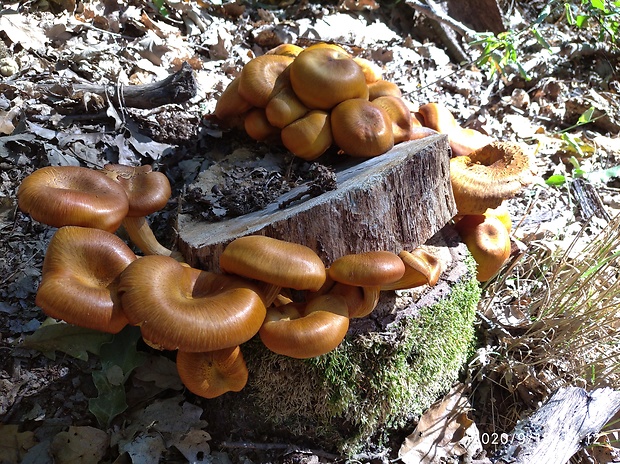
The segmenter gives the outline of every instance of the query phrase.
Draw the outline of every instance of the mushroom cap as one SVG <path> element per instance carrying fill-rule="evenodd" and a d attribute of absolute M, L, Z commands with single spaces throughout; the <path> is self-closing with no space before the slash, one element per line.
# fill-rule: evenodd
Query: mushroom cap
<path fill-rule="evenodd" d="M 280 134 L 280 129 L 270 124 L 266 116 L 265 109 L 256 107 L 253 108 L 245 114 L 244 123 L 244 129 L 249 136 L 255 140 L 262 141 L 272 138 Z"/>
<path fill-rule="evenodd" d="M 182 264 L 168 256 L 149 255 L 133 262 L 121 275 L 119 290 L 124 311 L 131 324 L 140 326 L 144 338 L 165 349 L 198 352 L 212 351 L 236 346 L 248 340 L 257 333 L 264 319 L 266 310 L 257 288 L 245 279 L 203 271 Z"/>
<path fill-rule="evenodd" d="M 388 114 L 392 123 L 392 131 L 395 144 L 405 141 L 410 140 L 412 128 L 412 117 L 409 108 L 401 98 L 389 95 L 381 96 L 372 100 L 372 103 L 379 106 L 385 110 Z"/>
<path fill-rule="evenodd" d="M 287 43 L 283 43 L 267 51 L 265 54 L 286 55 L 284 56 L 296 57 L 304 49 L 301 47 L 293 44 Z"/>
<path fill-rule="evenodd" d="M 285 147 L 297 157 L 310 161 L 319 157 L 333 144 L 333 140 L 330 121 L 330 113 L 320 110 L 312 110 L 307 114 L 288 125 L 281 132 L 281 139 Z"/>
<path fill-rule="evenodd" d="M 271 54 L 256 57 L 245 64 L 239 76 L 238 92 L 241 97 L 253 106 L 265 108 L 272 96 L 276 94 L 283 85 L 288 85 L 288 72 L 284 72 L 293 61 L 292 57 L 283 55 Z"/>
<path fill-rule="evenodd" d="M 381 79 L 374 82 L 368 84 L 369 92 L 369 100 L 372 101 L 382 96 L 392 96 L 400 98 L 403 95 L 400 89 L 395 83 Z"/>
<path fill-rule="evenodd" d="M 290 303 L 282 306 L 269 308 L 264 322 L 259 332 L 259 336 L 267 348 L 276 353 L 294 358 L 303 359 L 319 356 L 331 351 L 341 343 L 347 332 L 349 325 L 348 308 L 345 300 L 342 296 L 326 294 L 318 297 L 304 304 L 300 303 Z"/>
<path fill-rule="evenodd" d="M 498 207 L 494 208 L 489 208 L 482 214 L 485 216 L 489 216 L 494 217 L 500 220 L 504 225 L 509 233 L 511 232 L 512 228 L 512 219 L 509 211 L 506 205 L 506 202 L 502 202 Z"/>
<path fill-rule="evenodd" d="M 103 172 L 117 182 L 124 188 L 129 200 L 129 210 L 126 216 L 133 217 L 143 217 L 160 210 L 165 207 L 171 195 L 171 188 L 170 183 L 166 175 L 160 172 L 153 171 L 151 166 L 147 165 L 135 167 L 119 164 L 105 164 Z"/>
<path fill-rule="evenodd" d="M 299 99 L 290 86 L 283 86 L 279 92 L 272 97 L 265 108 L 265 115 L 270 124 L 279 128 L 283 128 L 306 114 L 309 110 Z"/>
<path fill-rule="evenodd" d="M 495 141 L 492 137 L 474 129 L 464 128 L 465 129 L 456 130 L 448 134 L 449 143 L 451 148 L 453 157 L 468 155 L 474 151 L 483 147 Z"/>
<path fill-rule="evenodd" d="M 461 128 L 454 117 L 451 111 L 445 106 L 439 103 L 431 102 L 420 106 L 417 113 L 417 117 L 420 118 L 423 125 L 437 131 L 438 132 L 448 134 L 456 130 L 460 130 Z"/>
<path fill-rule="evenodd" d="M 19 187 L 17 194 L 19 208 L 24 212 L 30 214 L 33 219 L 54 227 L 60 227 L 68 225 L 82 226 L 100 229 L 110 232 L 116 231 L 129 210 L 129 202 L 123 187 L 99 171 L 77 166 L 62 166 L 58 167 L 45 167 L 37 170 L 25 178 Z"/>
<path fill-rule="evenodd" d="M 443 270 L 442 264 L 436 255 L 428 251 L 422 245 L 411 251 L 402 250 L 399 255 L 405 266 L 405 271 L 402 277 L 393 283 L 386 284 L 381 286 L 381 290 L 396 290 L 416 287 L 427 284 L 433 287 L 437 282 Z"/>
<path fill-rule="evenodd" d="M 236 76 L 228 85 L 218 99 L 216 105 L 214 112 L 215 116 L 221 121 L 230 122 L 234 119 L 238 118 L 253 106 L 239 94 L 239 88 L 240 76 Z"/>
<path fill-rule="evenodd" d="M 177 370 L 182 383 L 193 393 L 204 398 L 214 398 L 230 391 L 237 392 L 243 389 L 248 379 L 248 370 L 239 346 L 201 353 L 178 351 L 176 360 Z"/>
<path fill-rule="evenodd" d="M 303 245 L 259 235 L 250 235 L 235 239 L 227 245 L 220 257 L 220 267 L 223 272 L 234 274 L 268 283 L 277 286 L 299 290 L 308 290 L 315 291 L 321 288 L 326 279 L 326 272 L 324 264 L 316 253 L 310 248 Z"/>
<path fill-rule="evenodd" d="M 345 255 L 335 260 L 328 269 L 328 274 L 331 279 L 335 281 L 350 285 L 365 287 L 377 287 L 394 282 L 401 278 L 405 271 L 405 266 L 399 256 L 389 251 L 372 251 L 363 253 Z"/>
<path fill-rule="evenodd" d="M 363 287 L 345 284 L 340 282 L 335 282 L 327 294 L 335 296 L 336 295 L 342 296 L 345 300 L 347 305 L 349 318 L 363 318 L 370 314 L 377 306 L 380 295 L 380 287 L 375 286 L 371 287 Z"/>
<path fill-rule="evenodd" d="M 466 215 L 456 223 L 455 227 L 457 231 L 478 265 L 477 270 L 477 278 L 480 282 L 484 282 L 492 278 L 499 270 L 509 258 L 511 251 L 511 246 L 510 237 L 505 227 L 499 219 L 482 215 Z"/>
<path fill-rule="evenodd" d="M 368 99 L 368 89 L 362 68 L 346 53 L 330 47 L 308 47 L 297 56 L 290 67 L 290 79 L 292 87 L 300 100 L 310 109 L 318 109 L 329 110 L 339 103 L 352 98 L 361 98 Z"/>
<path fill-rule="evenodd" d="M 76 226 L 66 226 L 58 229 L 50 241 L 44 260 L 42 270 L 42 278 L 36 297 L 36 303 L 48 316 L 62 320 L 75 325 L 110 333 L 117 333 L 128 324 L 128 320 L 121 308 L 121 303 L 118 293 L 119 276 L 136 257 L 129 247 L 116 235 L 102 230 Z"/>
<path fill-rule="evenodd" d="M 459 215 L 483 214 L 488 208 L 494 208 L 499 206 L 503 200 L 513 197 L 524 186 L 532 182 L 533 176 L 529 158 L 523 151 L 519 145 L 511 142 L 494 142 L 477 150 L 466 156 L 455 157 L 450 160 L 450 177 L 455 201 Z"/>
<path fill-rule="evenodd" d="M 348 155 L 356 157 L 372 157 L 380 155 L 390 150 L 394 145 L 394 139 L 392 131 L 392 122 L 387 112 L 381 107 L 361 98 L 352 98 L 339 104 L 331 111 L 331 123 L 334 140 L 340 149 Z"/>
<path fill-rule="evenodd" d="M 366 83 L 369 84 L 376 82 L 382 79 L 382 71 L 381 67 L 372 61 L 365 58 L 359 57 L 353 57 L 353 59 L 361 68 L 365 76 Z"/>

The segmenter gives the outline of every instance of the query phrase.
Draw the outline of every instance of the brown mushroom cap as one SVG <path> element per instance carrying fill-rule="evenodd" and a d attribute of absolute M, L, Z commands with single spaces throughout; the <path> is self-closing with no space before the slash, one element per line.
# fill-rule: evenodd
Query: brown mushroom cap
<path fill-rule="evenodd" d="M 394 145 L 394 139 L 392 131 L 392 122 L 387 112 L 379 106 L 361 98 L 354 98 L 338 104 L 331 112 L 331 124 L 334 141 L 343 152 L 353 157 L 372 157 L 380 155 L 390 150 Z"/>
<path fill-rule="evenodd" d="M 378 81 L 382 79 L 382 71 L 381 67 L 372 61 L 365 58 L 359 57 L 353 57 L 353 59 L 361 68 L 365 76 L 367 84 L 371 84 Z"/>
<path fill-rule="evenodd" d="M 139 325 L 144 338 L 165 349 L 198 352 L 212 351 L 236 346 L 248 340 L 257 333 L 264 319 L 266 309 L 256 287 L 245 279 L 198 270 L 182 264 L 169 257 L 152 255 L 138 259 L 122 273 L 119 288 L 123 308 L 131 324 Z"/>
<path fill-rule="evenodd" d="M 17 192 L 19 208 L 36 220 L 54 227 L 72 225 L 96 228 L 111 232 L 116 231 L 129 210 L 129 203 L 124 188 L 101 172 L 87 168 L 72 166 L 61 166 L 59 167 L 45 167 L 35 171 L 23 180 Z"/>
<path fill-rule="evenodd" d="M 265 109 L 265 114 L 267 119 L 271 125 L 279 128 L 283 128 L 298 119 L 304 116 L 309 110 L 299 99 L 290 86 L 283 86 L 281 90 L 270 99 Z"/>
<path fill-rule="evenodd" d="M 313 250 L 303 245 L 284 241 L 269 237 L 256 235 L 251 235 L 235 239 L 227 245 L 220 257 L 220 267 L 223 272 L 234 274 L 268 283 L 277 286 L 299 290 L 307 290 L 316 291 L 322 286 L 326 279 L 325 265 Z"/>
<path fill-rule="evenodd" d="M 249 136 L 255 140 L 260 141 L 264 141 L 277 136 L 280 132 L 280 129 L 270 124 L 266 116 L 265 109 L 256 107 L 258 108 L 253 108 L 245 114 L 244 121 L 244 129 Z"/>
<path fill-rule="evenodd" d="M 36 297 L 36 303 L 48 316 L 62 320 L 75 325 L 110 333 L 117 333 L 128 324 L 128 320 L 121 308 L 121 303 L 118 294 L 119 275 L 136 257 L 129 247 L 116 235 L 97 229 L 74 226 L 65 226 L 57 230 L 49 244 L 42 268 L 42 278 Z"/>
<path fill-rule="evenodd" d="M 510 236 L 505 227 L 499 219 L 482 215 L 466 215 L 456 223 L 455 227 L 457 231 L 478 265 L 477 270 L 477 278 L 480 282 L 484 282 L 492 278 L 501 268 L 509 258 L 511 250 Z"/>
<path fill-rule="evenodd" d="M 454 197 L 458 212 L 460 215 L 482 214 L 489 208 L 499 207 L 503 200 L 513 197 L 524 186 L 532 182 L 533 174 L 530 165 L 529 157 L 525 154 L 518 144 L 507 142 L 494 142 L 473 152 L 469 155 L 452 158 L 450 162 L 450 176 Z"/>
<path fill-rule="evenodd" d="M 193 393 L 204 398 L 214 398 L 230 391 L 237 392 L 243 389 L 248 379 L 248 370 L 239 346 L 219 350 L 201 353 L 178 351 L 176 360 L 177 370 L 182 383 Z"/>
<path fill-rule="evenodd" d="M 284 71 L 293 61 L 293 57 L 282 55 L 271 54 L 256 57 L 245 64 L 239 76 L 238 92 L 241 97 L 252 105 L 258 107 L 262 108 L 266 107 L 270 99 L 278 92 L 282 85 L 287 85 L 288 75 Z"/>
<path fill-rule="evenodd" d="M 301 47 L 293 44 L 287 43 L 283 43 L 273 48 L 266 52 L 266 54 L 285 55 L 285 56 L 296 57 L 304 49 Z"/>
<path fill-rule="evenodd" d="M 329 276 L 332 280 L 350 285 L 365 287 L 371 287 L 385 285 L 396 281 L 402 277 L 405 271 L 405 266 L 399 256 L 389 251 L 372 251 L 363 253 L 345 255 L 335 260 L 328 269 Z"/>
<path fill-rule="evenodd" d="M 320 110 L 312 110 L 307 114 L 288 125 L 281 132 L 281 139 L 285 147 L 296 156 L 308 161 L 316 159 L 320 156 L 333 144 L 333 140 L 330 121 L 330 113 Z"/>
<path fill-rule="evenodd" d="M 393 96 L 399 98 L 403 95 L 400 89 L 395 83 L 381 79 L 375 82 L 368 84 L 369 92 L 369 100 L 373 101 L 377 98 L 384 96 Z"/>
<path fill-rule="evenodd" d="M 234 124 L 238 121 L 235 119 L 239 118 L 253 106 L 239 94 L 239 86 L 240 76 L 236 76 L 229 84 L 218 99 L 216 105 L 214 112 L 215 116 L 221 121 Z"/>
<path fill-rule="evenodd" d="M 336 348 L 342 341 L 347 332 L 349 325 L 348 309 L 346 302 L 342 296 L 336 295 L 322 295 L 305 304 L 291 303 L 282 306 L 269 308 L 264 322 L 259 332 L 259 336 L 267 348 L 276 353 L 294 358 L 303 359 L 322 355 Z"/>
<path fill-rule="evenodd" d="M 381 290 L 394 290 L 411 288 L 427 284 L 433 286 L 437 283 L 442 271 L 442 265 L 437 256 L 420 246 L 411 251 L 402 250 L 399 255 L 405 266 L 405 271 L 402 277 L 393 283 L 385 284 L 381 286 Z"/>
<path fill-rule="evenodd" d="M 137 166 L 137 167 L 118 164 L 105 164 L 103 172 L 117 182 L 124 188 L 129 200 L 129 210 L 126 216 L 133 217 L 137 217 L 146 216 L 160 210 L 165 207 L 171 195 L 171 188 L 170 183 L 166 175 L 160 172 L 153 171 L 151 165 Z"/>
<path fill-rule="evenodd" d="M 431 102 L 432 103 L 427 103 L 419 107 L 417 116 L 420 118 L 423 125 L 444 134 L 448 134 L 456 130 L 460 130 L 461 128 L 450 110 L 442 104 Z"/>
<path fill-rule="evenodd" d="M 394 96 L 387 95 L 373 99 L 372 103 L 379 106 L 385 110 L 388 114 L 392 123 L 392 131 L 395 144 L 412 139 L 411 138 L 412 126 L 412 118 L 411 113 L 408 107 L 402 99 Z"/>
<path fill-rule="evenodd" d="M 315 109 L 329 110 L 341 102 L 353 98 L 361 98 L 368 99 L 368 89 L 364 73 L 359 65 L 346 53 L 330 47 L 308 47 L 297 56 L 290 67 L 290 79 L 292 87 L 298 97 L 308 108 Z"/>

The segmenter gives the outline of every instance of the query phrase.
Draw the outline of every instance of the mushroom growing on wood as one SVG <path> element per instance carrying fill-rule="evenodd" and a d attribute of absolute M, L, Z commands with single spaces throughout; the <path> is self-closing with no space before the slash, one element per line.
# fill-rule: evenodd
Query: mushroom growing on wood
<path fill-rule="evenodd" d="M 119 276 L 136 257 L 129 247 L 116 235 L 102 230 L 75 226 L 65 226 L 57 230 L 50 242 L 44 260 L 42 270 L 42 279 L 36 295 L 36 303 L 48 316 L 62 320 L 75 325 L 110 333 L 117 333 L 128 324 L 128 320 L 121 308 L 121 303 L 118 293 Z"/>
<path fill-rule="evenodd" d="M 349 317 L 365 317 L 376 307 L 379 297 L 380 287 L 398 281 L 403 275 L 405 271 L 405 266 L 399 255 L 386 251 L 372 251 L 364 253 L 346 255 L 336 259 L 328 269 L 328 275 L 333 281 L 348 285 L 362 287 L 364 291 L 364 304 L 349 313 Z"/>
<path fill-rule="evenodd" d="M 163 173 L 154 171 L 150 165 L 136 167 L 119 164 L 106 164 L 102 172 L 122 186 L 129 200 L 129 209 L 122 223 L 123 227 L 131 240 L 142 252 L 148 255 L 154 254 L 167 256 L 171 256 L 178 260 L 183 259 L 180 253 L 174 252 L 160 244 L 149 225 L 146 216 L 160 210 L 166 205 L 171 193 L 171 187 L 168 179 Z"/>
<path fill-rule="evenodd" d="M 343 152 L 351 156 L 368 158 L 380 155 L 390 150 L 394 145 L 394 138 L 392 130 L 392 122 L 386 110 L 379 106 L 362 98 L 355 98 L 344 101 L 336 106 L 331 113 L 331 124 L 334 141 Z"/>
<path fill-rule="evenodd" d="M 119 287 L 123 309 L 131 324 L 140 326 L 143 337 L 151 343 L 163 349 L 196 352 L 207 352 L 236 346 L 248 340 L 257 333 L 264 319 L 266 310 L 258 288 L 246 280 L 235 276 L 217 274 L 192 268 L 166 256 L 151 255 L 140 258 L 127 267 L 121 276 Z"/>
<path fill-rule="evenodd" d="M 298 97 L 308 108 L 315 109 L 329 110 L 339 103 L 349 99 L 358 98 L 368 99 L 368 88 L 363 70 L 345 51 L 336 46 L 315 46 L 307 48 L 296 57 L 290 68 L 290 79 L 292 87 Z"/>
<path fill-rule="evenodd" d="M 401 98 L 389 95 L 385 95 L 374 99 L 372 103 L 379 106 L 385 110 L 388 114 L 392 123 L 392 131 L 394 139 L 394 144 L 409 140 L 411 140 L 412 128 L 413 125 L 411 113 L 407 105 Z"/>
<path fill-rule="evenodd" d="M 480 282 L 484 282 L 492 278 L 501 268 L 509 258 L 511 250 L 510 236 L 504 225 L 498 218 L 481 215 L 466 215 L 456 223 L 455 227 L 461 238 L 469 250 L 477 264 L 477 278 Z"/>
<path fill-rule="evenodd" d="M 239 346 L 218 350 L 200 353 L 179 351 L 176 358 L 177 371 L 182 382 L 192 393 L 205 398 L 211 399 L 230 391 L 237 392 L 244 388 L 248 379 L 248 370 Z"/>
<path fill-rule="evenodd" d="M 469 155 L 450 159 L 450 177 L 455 201 L 459 215 L 483 214 L 488 208 L 496 208 L 506 199 L 513 197 L 524 186 L 532 182 L 533 176 L 529 158 L 523 151 L 518 144 L 507 142 L 494 142 L 473 152 Z"/>
<path fill-rule="evenodd" d="M 238 92 L 241 97 L 252 105 L 258 107 L 265 108 L 270 100 L 283 86 L 288 85 L 288 73 L 284 72 L 295 58 L 284 55 L 270 54 L 256 57 L 245 64 L 239 76 Z"/>
<path fill-rule="evenodd" d="M 296 156 L 308 161 L 316 159 L 329 149 L 333 142 L 329 113 L 321 110 L 312 110 L 307 114 L 288 125 L 281 132 L 281 139 L 284 146 Z"/>
<path fill-rule="evenodd" d="M 382 285 L 380 290 L 394 290 L 410 288 L 425 285 L 434 286 L 438 281 L 442 271 L 442 264 L 436 255 L 428 251 L 422 245 L 411 251 L 402 250 L 399 255 L 405 266 L 405 271 L 402 277 L 394 282 Z"/>
<path fill-rule="evenodd" d="M 39 222 L 55 227 L 70 225 L 90 227 L 112 232 L 116 231 L 129 210 L 129 202 L 124 189 L 118 184 L 99 171 L 77 166 L 61 166 L 59 167 L 45 167 L 37 170 L 25 178 L 19 187 L 17 194 L 19 208 Z"/>
<path fill-rule="evenodd" d="M 274 306 L 269 308 L 264 322 L 259 332 L 259 336 L 267 348 L 276 353 L 287 356 L 300 359 L 315 357 L 327 353 L 337 347 L 342 341 L 347 332 L 349 325 L 348 308 L 345 299 L 341 296 L 328 294 L 317 297 L 306 303 L 291 303 L 280 306 Z"/>

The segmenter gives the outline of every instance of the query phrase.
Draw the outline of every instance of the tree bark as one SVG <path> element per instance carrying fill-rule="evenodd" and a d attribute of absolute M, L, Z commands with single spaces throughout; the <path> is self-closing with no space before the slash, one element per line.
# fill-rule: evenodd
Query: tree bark
<path fill-rule="evenodd" d="M 508 444 L 501 449 L 493 461 L 502 464 L 562 464 L 567 462 L 576 452 L 595 441 L 599 432 L 620 408 L 620 392 L 607 388 L 599 389 L 589 392 L 576 387 L 558 389 L 549 400 L 530 417 L 519 422 L 508 438 Z"/>
<path fill-rule="evenodd" d="M 399 144 L 389 153 L 362 161 L 351 160 L 351 164 L 337 172 L 337 188 L 315 197 L 304 200 L 304 187 L 296 187 L 262 210 L 218 223 L 205 223 L 180 215 L 178 226 L 179 236 L 178 247 L 190 265 L 217 271 L 221 252 L 229 242 L 244 235 L 259 234 L 305 245 L 315 250 L 327 265 L 340 256 L 375 250 L 399 252 L 404 249 L 410 250 L 425 242 L 446 224 L 456 213 L 449 176 L 450 151 L 445 136 L 438 135 L 415 141 Z"/>

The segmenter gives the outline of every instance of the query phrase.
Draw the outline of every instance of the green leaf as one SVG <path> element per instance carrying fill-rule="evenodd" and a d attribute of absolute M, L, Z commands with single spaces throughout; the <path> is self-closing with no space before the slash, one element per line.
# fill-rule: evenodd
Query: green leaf
<path fill-rule="evenodd" d="M 595 107 L 591 107 L 583 113 L 579 118 L 577 124 L 580 125 L 586 124 L 592 122 L 593 118 L 593 114 L 595 110 Z"/>
<path fill-rule="evenodd" d="M 93 380 L 98 391 L 98 397 L 89 400 L 89 409 L 101 426 L 107 427 L 116 416 L 124 411 L 127 407 L 124 384 L 133 370 L 144 363 L 147 358 L 146 354 L 137 351 L 136 345 L 141 336 L 139 328 L 131 326 L 127 326 L 108 343 L 103 344 L 100 349 L 101 371 L 93 371 Z"/>
<path fill-rule="evenodd" d="M 589 18 L 589 16 L 583 15 L 578 15 L 575 19 L 575 25 L 579 28 L 585 27 L 585 25 L 587 21 Z"/>
<path fill-rule="evenodd" d="M 545 182 L 547 185 L 552 186 L 561 186 L 565 184 L 566 182 L 566 177 L 563 175 L 551 175 Z"/>
<path fill-rule="evenodd" d="M 547 4 L 539 14 L 535 21 L 536 24 L 541 24 L 549 15 L 551 11 L 551 5 Z"/>
<path fill-rule="evenodd" d="M 113 335 L 94 330 L 76 326 L 48 318 L 34 333 L 26 337 L 20 345 L 21 347 L 41 351 L 46 356 L 51 359 L 55 359 L 55 352 L 59 351 L 81 360 L 88 360 L 88 352 L 98 355 L 100 351 L 101 346 L 111 340 Z"/>
<path fill-rule="evenodd" d="M 568 3 L 564 3 L 564 6 L 567 23 L 572 26 L 576 25 L 575 24 L 575 19 L 572 12 L 571 5 Z"/>
<path fill-rule="evenodd" d="M 542 47 L 548 51 L 552 50 L 551 49 L 551 46 L 541 34 L 536 27 L 532 27 L 532 32 L 537 41 Z"/>
<path fill-rule="evenodd" d="M 606 9 L 604 0 L 590 0 L 590 3 L 592 7 L 602 11 L 605 11 Z"/>

